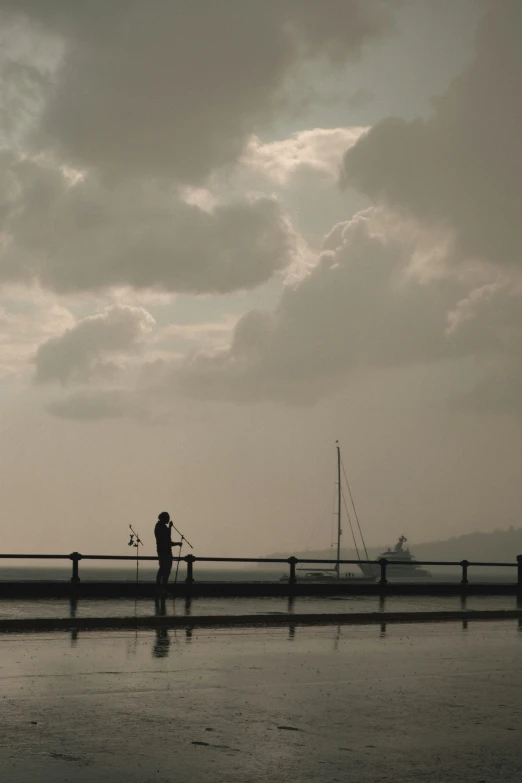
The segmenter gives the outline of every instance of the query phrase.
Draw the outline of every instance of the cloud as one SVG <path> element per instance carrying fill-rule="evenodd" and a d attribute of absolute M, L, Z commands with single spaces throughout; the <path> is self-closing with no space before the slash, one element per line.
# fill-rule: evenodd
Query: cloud
<path fill-rule="evenodd" d="M 269 194 L 277 199 L 292 217 L 292 225 L 300 236 L 296 238 L 297 258 L 291 266 L 290 274 L 308 264 L 310 253 L 320 249 L 324 235 L 331 227 L 333 222 L 345 220 L 347 215 L 367 206 L 367 199 L 354 194 L 348 200 L 337 185 L 344 153 L 365 132 L 366 128 L 353 126 L 328 128 L 317 127 L 295 132 L 286 137 L 271 141 L 263 141 L 258 135 L 251 135 L 237 163 L 226 170 L 215 171 L 201 188 L 188 186 L 181 189 L 182 196 L 187 202 L 211 212 L 217 204 L 250 194 Z"/>
<path fill-rule="evenodd" d="M 142 308 L 122 305 L 110 307 L 105 313 L 86 317 L 58 337 L 53 338 L 40 345 L 36 353 L 36 382 L 40 384 L 52 382 L 58 382 L 64 385 L 75 383 L 88 383 L 94 380 L 110 380 L 118 376 L 122 366 L 117 362 L 120 357 L 140 351 L 155 322 L 151 315 Z"/>
<path fill-rule="evenodd" d="M 244 198 L 217 204 L 210 210 L 185 202 L 172 187 L 152 182 L 105 186 L 94 176 L 61 170 L 44 159 L 21 158 L 5 150 L 0 156 L 0 167 L 3 171 L 5 187 L 0 208 L 0 226 L 4 239 L 0 247 L 0 281 L 37 282 L 57 292 L 96 291 L 117 286 L 197 293 L 225 293 L 255 287 L 286 268 L 297 256 L 297 237 L 276 199 L 266 197 Z"/>
<path fill-rule="evenodd" d="M 509 356 L 518 350 L 522 333 L 520 313 L 520 292 L 516 286 L 491 282 L 477 285 L 476 275 L 444 276 L 426 282 L 410 273 L 410 259 L 416 247 L 404 238 L 384 234 L 378 213 L 369 211 L 335 228 L 327 239 L 327 247 L 315 268 L 295 285 L 287 287 L 274 312 L 252 311 L 243 316 L 236 325 L 230 347 L 219 351 L 203 351 L 188 357 L 181 368 L 176 367 L 173 372 L 179 391 L 192 396 L 245 401 L 278 400 L 290 403 L 312 404 L 341 387 L 351 376 L 379 369 L 459 360 L 469 356 L 493 357 L 502 354 Z"/>
<path fill-rule="evenodd" d="M 204 321 L 195 323 L 181 324 L 170 324 L 157 332 L 154 341 L 156 345 L 167 345 L 172 342 L 177 343 L 182 342 L 189 345 L 196 346 L 198 350 L 213 348 L 226 347 L 230 341 L 231 334 L 238 319 L 234 316 L 229 315 L 217 321 L 208 322 Z"/>
<path fill-rule="evenodd" d="M 48 412 L 60 418 L 83 421 L 90 421 L 131 417 L 139 417 L 144 414 L 138 401 L 126 391 L 121 389 L 99 390 L 87 389 L 75 392 L 63 398 L 54 400 L 47 405 Z"/>
<path fill-rule="evenodd" d="M 364 43 L 382 36 L 390 28 L 391 15 L 381 2 L 370 0 L 325 0 L 320 6 L 313 0 L 229 0 L 225 4 L 209 0 L 143 3 L 139 0 L 92 1 L 87 4 L 58 0 L 43 3 L 32 0 L 1 0 L 0 7 L 10 14 L 27 18 L 39 29 L 59 37 L 66 50 L 56 70 L 53 87 L 46 92 L 46 103 L 33 138 L 38 147 L 51 147 L 59 156 L 82 168 L 95 168 L 115 176 L 149 176 L 172 177 L 188 182 L 202 181 L 213 168 L 236 160 L 248 136 L 257 128 L 269 125 L 275 115 L 293 101 L 285 86 L 300 64 L 319 57 L 338 65 L 357 57 Z"/>
<path fill-rule="evenodd" d="M 407 279 L 404 273 L 410 249 L 407 244 L 395 241 L 389 242 L 372 229 L 369 218 L 361 215 L 348 223 L 337 227 L 327 241 L 334 249 L 325 250 L 315 268 L 296 285 L 287 287 L 273 312 L 251 311 L 237 322 L 230 348 L 225 352 L 203 353 L 188 358 L 178 378 L 181 390 L 195 396 L 244 399 L 274 399 L 311 403 L 338 387 L 349 373 L 381 365 L 388 366 L 446 356 L 445 311 L 437 300 L 441 292 Z M 444 298 L 448 304 L 455 300 L 444 291 Z"/>
<path fill-rule="evenodd" d="M 522 332 L 520 313 L 522 280 L 515 276 L 510 280 L 498 276 L 485 279 L 473 269 L 461 274 L 443 274 L 427 279 L 412 272 L 411 256 L 417 251 L 416 237 L 406 230 L 390 232 L 388 217 L 371 209 L 338 226 L 325 238 L 325 248 L 315 266 L 295 284 L 286 286 L 274 310 L 250 310 L 235 323 L 232 319 L 206 324 L 168 326 L 151 335 L 131 371 L 125 370 L 108 379 L 88 361 L 89 373 L 61 369 L 63 377 L 90 384 L 89 390 L 55 401 L 49 410 L 58 415 L 95 417 L 96 400 L 100 400 L 100 417 L 110 416 L 114 399 L 122 402 L 115 414 L 142 418 L 167 415 L 183 398 L 251 403 L 272 401 L 292 405 L 313 405 L 351 382 L 387 369 L 440 367 L 443 374 L 450 368 L 460 379 L 449 392 L 440 392 L 454 404 L 481 407 L 508 402 L 512 411 L 514 395 L 505 391 L 499 367 L 509 369 L 509 377 L 518 378 L 518 355 Z M 118 394 L 105 400 L 104 389 L 117 388 Z M 69 362 L 78 352 L 65 350 L 64 358 Z M 179 353 L 180 341 L 190 348 L 184 356 Z M 106 354 L 100 366 L 105 370 Z"/>
<path fill-rule="evenodd" d="M 344 128 L 318 128 L 296 132 L 286 139 L 263 144 L 256 135 L 250 137 L 240 160 L 240 164 L 263 176 L 281 186 L 286 186 L 293 180 L 297 180 L 297 185 L 306 176 L 315 176 L 316 180 L 324 180 L 330 184 L 337 180 L 343 155 L 367 129 L 356 127 Z"/>
<path fill-rule="evenodd" d="M 0 301 L 0 377 L 27 375 L 28 364 L 33 357 L 39 344 L 60 335 L 74 324 L 74 317 L 70 311 L 61 304 L 51 301 L 36 291 L 24 292 L 10 290 Z"/>
<path fill-rule="evenodd" d="M 520 267 L 522 260 L 522 180 L 520 168 L 520 140 L 522 136 L 522 105 L 519 99 L 519 85 L 522 78 L 522 50 L 518 34 L 522 25 L 522 4 L 517 0 L 499 0 L 485 15 L 479 29 L 476 58 L 455 81 L 445 95 L 433 101 L 433 113 L 429 119 L 409 122 L 399 118 L 388 118 L 372 127 L 346 154 L 343 167 L 342 183 L 356 188 L 375 202 L 392 210 L 409 214 L 425 225 L 443 227 L 453 238 L 453 261 L 459 263 L 477 260 L 509 268 Z"/>
<path fill-rule="evenodd" d="M 36 357 L 37 381 L 84 387 L 52 404 L 57 415 L 94 417 L 98 402 L 100 415 L 135 415 L 182 394 L 209 399 L 314 403 L 358 375 L 379 368 L 453 362 L 476 356 L 489 368 L 496 357 L 507 366 L 516 366 L 522 324 L 519 314 L 522 186 L 517 167 L 522 116 L 516 93 L 522 62 L 516 32 L 522 19 L 519 4 L 506 0 L 492 5 L 481 26 L 475 60 L 434 104 L 430 118 L 411 121 L 391 117 L 370 128 L 308 129 L 277 141 L 260 141 L 276 114 L 280 122 L 292 102 L 289 84 L 302 99 L 302 74 L 357 57 L 363 44 L 386 33 L 391 21 L 378 2 L 290 0 L 233 0 L 222 7 L 208 1 L 146 4 L 132 0 L 84 4 L 0 0 L 13 19 L 24 13 L 33 37 L 42 34 L 62 48 L 52 61 L 51 76 L 39 81 L 23 69 L 14 77 L 30 84 L 31 101 L 39 89 L 43 99 L 28 142 L 34 153 L 21 158 L 4 151 L 0 161 L 6 183 L 0 205 L 0 281 L 37 282 L 56 292 L 105 292 L 109 289 L 221 294 L 253 288 L 284 272 L 287 283 L 274 310 L 250 310 L 237 321 L 150 331 L 145 315 L 117 316 L 108 312 L 86 319 L 41 346 Z M 328 192 L 342 162 L 341 184 L 352 187 L 351 198 L 372 200 L 376 208 L 334 226 L 316 263 L 309 262 L 325 226 L 338 219 Z M 288 206 L 307 243 L 297 234 L 277 198 Z M 288 284 L 288 272 L 295 267 L 300 277 Z M 44 72 L 25 56 L 23 65 Z M 180 344 L 190 352 L 180 362 Z"/>

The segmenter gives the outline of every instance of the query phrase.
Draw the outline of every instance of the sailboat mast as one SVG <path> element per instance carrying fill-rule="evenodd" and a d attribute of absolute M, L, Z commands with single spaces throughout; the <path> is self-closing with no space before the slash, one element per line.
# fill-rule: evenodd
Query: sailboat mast
<path fill-rule="evenodd" d="M 337 515 L 338 519 L 337 542 L 337 562 L 335 568 L 337 572 L 337 576 L 340 577 L 340 554 L 341 524 L 341 462 L 340 447 L 338 441 L 336 441 L 337 455 L 337 466 L 338 468 L 337 472 L 338 494 L 338 511 Z"/>

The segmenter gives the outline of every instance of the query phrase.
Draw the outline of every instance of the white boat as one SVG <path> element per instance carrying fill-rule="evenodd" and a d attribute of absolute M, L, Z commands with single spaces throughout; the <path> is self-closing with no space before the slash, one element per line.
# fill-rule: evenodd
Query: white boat
<path fill-rule="evenodd" d="M 393 549 L 389 548 L 378 556 L 377 560 L 386 559 L 388 563 L 386 571 L 389 578 L 409 577 L 431 577 L 431 573 L 427 570 L 417 565 L 416 561 L 409 549 L 404 547 L 407 539 L 404 535 L 401 535 L 398 540 Z M 360 564 L 361 570 L 368 575 L 377 567 L 364 564 Z"/>

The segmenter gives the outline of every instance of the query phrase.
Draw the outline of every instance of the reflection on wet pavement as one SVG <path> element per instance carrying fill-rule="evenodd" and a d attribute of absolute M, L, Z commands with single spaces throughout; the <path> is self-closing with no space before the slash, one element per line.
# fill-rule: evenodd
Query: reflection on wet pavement
<path fill-rule="evenodd" d="M 352 627 L 220 629 L 82 632 L 73 643 L 66 633 L 0 635 L 0 685 L 2 696 L 2 731 L 0 735 L 0 765 L 3 780 L 13 783 L 168 783 L 226 781 L 231 783 L 337 781 L 353 783 L 438 783 L 442 781 L 508 783 L 519 781 L 522 758 L 519 739 L 522 681 L 520 658 L 522 636 L 515 622 L 471 623 L 467 631 L 460 624 Z"/>
<path fill-rule="evenodd" d="M 167 616 L 181 615 L 188 616 L 208 615 L 277 614 L 372 612 L 456 610 L 501 609 L 514 609 L 518 606 L 516 596 L 389 596 L 277 597 L 257 598 L 216 598 L 200 597 L 194 598 L 136 599 L 38 599 L 0 599 L 0 618 L 69 617 L 118 617 L 162 615 Z"/>

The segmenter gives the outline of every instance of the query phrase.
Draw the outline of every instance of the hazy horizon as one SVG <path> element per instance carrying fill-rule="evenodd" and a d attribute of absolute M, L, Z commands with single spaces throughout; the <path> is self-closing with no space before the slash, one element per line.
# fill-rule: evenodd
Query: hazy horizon
<path fill-rule="evenodd" d="M 522 208 L 520 79 L 522 4 L 514 0 L 241 0 L 71 2 L 67 0 L 0 0 L 3 43 L 0 53 L 0 166 L 4 181 L 0 213 L 0 481 L 2 552 L 69 552 L 128 554 L 129 523 L 141 534 L 145 555 L 155 554 L 153 528 L 159 512 L 166 509 L 200 555 L 242 556 L 329 546 L 338 440 L 368 546 L 391 544 L 403 533 L 413 544 L 515 526 L 522 520 L 522 366 L 520 362 Z"/>

